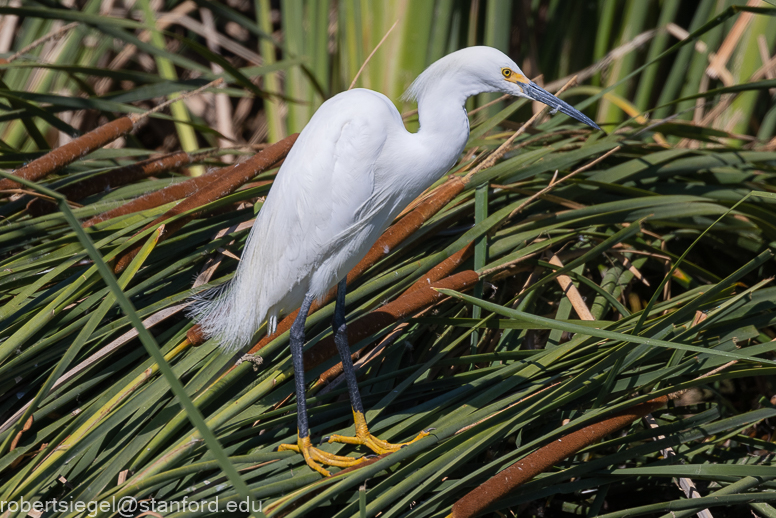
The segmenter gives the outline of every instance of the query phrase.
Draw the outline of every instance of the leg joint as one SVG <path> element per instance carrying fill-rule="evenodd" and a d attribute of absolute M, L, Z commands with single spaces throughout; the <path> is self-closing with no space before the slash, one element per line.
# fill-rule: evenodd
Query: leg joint
<path fill-rule="evenodd" d="M 336 317 L 332 323 L 332 328 L 335 335 L 344 335 L 347 331 L 347 326 L 343 319 L 338 319 Z"/>

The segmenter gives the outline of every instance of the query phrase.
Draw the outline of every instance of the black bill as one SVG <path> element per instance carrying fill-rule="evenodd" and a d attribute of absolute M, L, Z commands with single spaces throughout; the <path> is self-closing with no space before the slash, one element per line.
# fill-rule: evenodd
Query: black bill
<path fill-rule="evenodd" d="M 552 109 L 552 113 L 559 111 L 583 123 L 596 129 L 600 130 L 600 127 L 591 119 L 565 102 L 559 99 L 534 83 L 521 83 L 520 85 L 523 89 L 525 94 L 529 97 L 535 100 L 543 103 L 547 105 Z"/>

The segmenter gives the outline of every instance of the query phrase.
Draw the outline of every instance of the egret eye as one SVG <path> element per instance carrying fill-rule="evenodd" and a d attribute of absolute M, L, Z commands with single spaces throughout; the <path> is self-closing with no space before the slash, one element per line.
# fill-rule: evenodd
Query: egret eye
<path fill-rule="evenodd" d="M 511 69 L 507 68 L 503 68 L 502 70 L 502 74 L 505 78 L 509 78 L 510 77 L 512 73 Z"/>

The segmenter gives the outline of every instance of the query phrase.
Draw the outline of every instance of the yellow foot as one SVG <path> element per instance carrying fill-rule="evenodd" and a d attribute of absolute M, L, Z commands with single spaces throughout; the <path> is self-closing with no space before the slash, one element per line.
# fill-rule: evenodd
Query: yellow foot
<path fill-rule="evenodd" d="M 413 443 L 429 435 L 431 429 L 422 431 L 412 440 L 408 442 L 395 444 L 389 443 L 374 436 L 369 432 L 364 415 L 363 413 L 354 411 L 354 417 L 356 433 L 355 437 L 335 435 L 322 439 L 330 443 L 342 443 L 367 446 L 374 452 L 379 455 L 394 452 L 398 450 L 402 447 Z"/>
<path fill-rule="evenodd" d="M 303 455 L 306 462 L 311 468 L 325 476 L 330 477 L 331 473 L 322 467 L 319 463 L 345 468 L 357 465 L 367 459 L 363 458 L 353 458 L 345 456 L 341 456 L 329 453 L 312 446 L 309 436 L 304 438 L 298 437 L 297 445 L 291 444 L 282 444 L 278 447 L 278 451 L 294 451 Z"/>

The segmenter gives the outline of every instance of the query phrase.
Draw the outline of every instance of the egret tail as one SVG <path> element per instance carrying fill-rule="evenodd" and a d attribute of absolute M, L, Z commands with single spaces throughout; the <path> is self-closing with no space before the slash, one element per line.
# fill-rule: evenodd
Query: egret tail
<path fill-rule="evenodd" d="M 229 282 L 200 294 L 192 298 L 193 302 L 188 314 L 200 325 L 204 335 L 218 340 L 222 349 L 228 352 L 234 352 L 248 345 L 254 334 L 261 326 L 266 318 L 268 333 L 275 332 L 278 316 L 278 305 L 271 307 L 261 275 L 268 269 L 258 244 L 267 237 L 259 226 L 259 235 L 255 240 L 253 232 L 246 243 L 241 261 L 233 277 Z M 260 217 L 256 224 L 260 224 Z"/>

